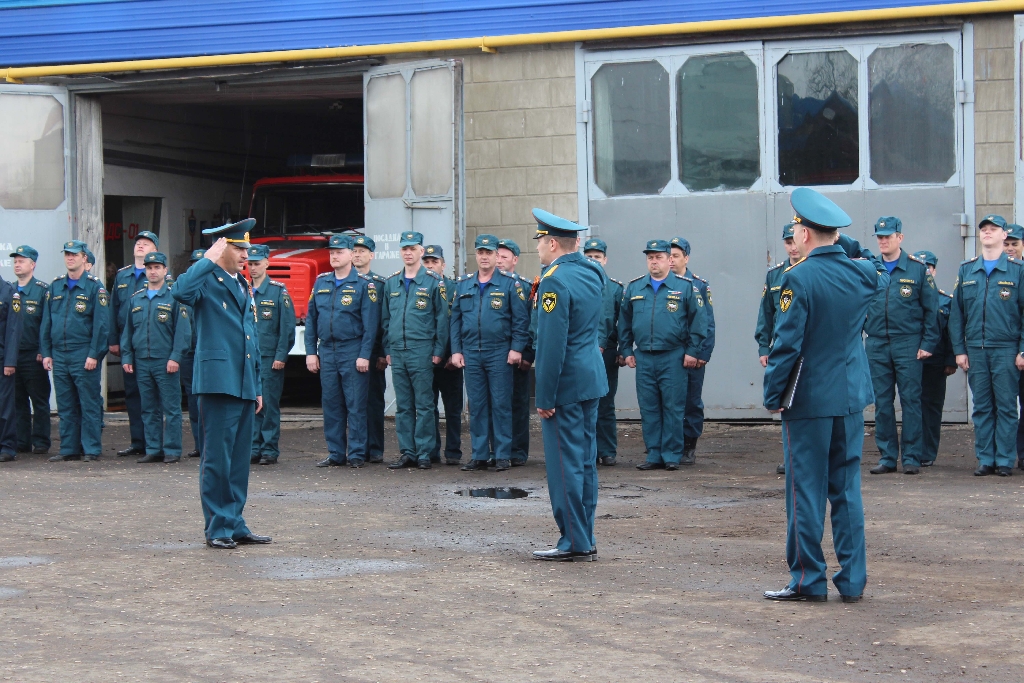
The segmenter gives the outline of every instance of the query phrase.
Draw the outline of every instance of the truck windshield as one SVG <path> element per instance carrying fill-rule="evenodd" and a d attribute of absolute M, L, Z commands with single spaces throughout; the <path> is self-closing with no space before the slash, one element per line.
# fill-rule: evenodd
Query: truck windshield
<path fill-rule="evenodd" d="M 252 233 L 252 237 L 270 237 L 332 233 L 364 227 L 363 189 L 361 184 L 321 183 L 261 187 L 256 190 L 252 204 L 251 217 L 256 218 L 256 225 Z"/>

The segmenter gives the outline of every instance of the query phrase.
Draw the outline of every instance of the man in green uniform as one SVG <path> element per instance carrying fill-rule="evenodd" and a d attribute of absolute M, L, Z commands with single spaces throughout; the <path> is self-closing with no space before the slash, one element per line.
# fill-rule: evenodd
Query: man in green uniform
<path fill-rule="evenodd" d="M 148 286 L 132 295 L 125 327 L 120 340 L 121 359 L 124 373 L 136 375 L 142 401 L 142 414 L 145 427 L 146 455 L 136 461 L 140 463 L 177 463 L 181 457 L 181 390 L 178 375 L 181 359 L 191 340 L 191 322 L 187 308 L 173 299 L 167 281 L 167 258 L 162 252 L 148 252 L 144 258 Z"/>
<path fill-rule="evenodd" d="M 18 452 L 48 453 L 51 443 L 50 402 L 50 382 L 48 374 L 43 367 L 40 352 L 40 326 L 49 296 L 49 286 L 33 276 L 38 256 L 37 250 L 28 245 L 21 245 L 11 255 L 19 295 L 18 312 L 22 318 L 22 331 L 17 370 L 15 374 L 15 397 Z"/>
<path fill-rule="evenodd" d="M 0 377 L 0 462 L 12 461 L 16 459 L 17 435 L 15 401 L 15 375 L 18 363 L 22 329 L 22 317 L 20 313 L 21 296 L 14 285 L 0 277 L 0 359 L 4 369 Z"/>
<path fill-rule="evenodd" d="M 376 295 L 378 310 L 378 327 L 370 360 L 369 383 L 366 406 L 367 416 L 367 463 L 382 463 L 384 450 L 385 393 L 387 388 L 386 373 L 387 363 L 383 349 L 383 332 L 379 322 L 383 298 Z M 374 283 L 376 293 L 382 292 L 386 278 L 372 271 L 370 266 L 375 254 L 375 241 L 368 236 L 358 235 L 353 238 L 352 263 L 359 274 L 369 277 Z"/>
<path fill-rule="evenodd" d="M 108 293 L 97 278 L 85 272 L 86 257 L 84 241 L 72 240 L 65 243 L 63 249 L 67 273 L 54 279 L 50 289 L 51 295 L 41 323 L 40 352 L 43 357 L 43 367 L 48 371 L 52 370 L 59 417 L 60 453 L 48 459 L 52 462 L 81 459 L 88 461 L 98 460 L 101 454 L 102 403 L 99 359 L 103 357 L 108 338 L 109 315 L 107 311 L 109 300 Z"/>
<path fill-rule="evenodd" d="M 1019 261 L 1024 260 L 1024 227 L 1017 224 L 1010 223 L 1006 225 L 1007 236 L 1003 243 L 1005 252 L 1008 257 Z M 1018 426 L 1016 440 L 1017 467 L 1024 470 L 1024 420 L 1018 419 Z M 1024 407 L 1024 373 L 1021 373 L 1021 377 L 1018 383 L 1018 408 Z"/>
<path fill-rule="evenodd" d="M 463 368 L 452 364 L 450 342 L 446 347 L 442 360 L 434 369 L 433 401 L 434 405 L 435 442 L 430 459 L 432 463 L 440 463 L 441 444 L 440 416 L 437 404 L 439 396 L 443 403 L 446 417 L 445 460 L 446 465 L 459 465 L 462 456 L 461 445 L 461 418 L 463 406 Z M 455 281 L 445 275 L 445 263 L 442 246 L 438 245 L 428 245 L 424 250 L 423 265 L 441 278 L 440 289 L 450 309 L 455 296 Z"/>
<path fill-rule="evenodd" d="M 936 323 L 940 333 L 940 341 L 936 353 L 923 360 L 921 385 L 922 407 L 922 438 L 921 467 L 927 467 L 933 464 L 937 456 L 941 433 L 941 423 L 948 376 L 956 372 L 956 363 L 948 331 L 948 324 L 952 296 L 938 288 L 939 302 Z M 926 263 L 929 275 L 934 279 L 937 266 L 937 257 L 931 251 L 918 251 L 915 256 Z"/>
<path fill-rule="evenodd" d="M 408 467 L 431 469 L 430 454 L 436 441 L 435 436 L 433 390 L 433 370 L 442 360 L 449 337 L 447 301 L 442 293 L 440 276 L 422 265 L 423 235 L 417 232 L 401 233 L 400 246 L 404 267 L 387 279 L 383 293 L 382 325 L 384 329 L 384 348 L 391 366 L 396 398 L 396 428 L 401 456 L 388 467 L 394 469 Z"/>
<path fill-rule="evenodd" d="M 254 300 L 256 305 L 261 362 L 263 397 L 263 410 L 255 416 L 252 448 L 250 464 L 275 465 L 279 457 L 280 419 L 280 402 L 284 387 L 285 367 L 289 352 L 294 344 L 296 320 L 293 304 L 284 283 L 272 280 L 266 274 L 269 261 L 269 246 L 260 244 L 250 246 L 248 253 L 248 264 Z"/>
<path fill-rule="evenodd" d="M 512 407 L 512 439 L 511 462 L 512 467 L 524 466 L 528 461 L 530 445 L 530 371 L 535 358 L 534 349 L 534 341 L 536 313 L 531 301 L 527 300 L 531 318 L 527 343 L 522 352 L 519 364 L 513 368 Z M 516 279 L 529 299 L 532 289 L 532 282 L 516 272 L 521 251 L 516 241 L 507 238 L 498 240 L 498 248 L 496 252 L 497 266 L 499 271 Z"/>
<path fill-rule="evenodd" d="M 197 342 L 197 330 L 195 325 L 191 323 L 191 340 L 188 349 L 183 353 L 178 375 L 187 400 L 190 428 L 191 433 L 193 437 L 194 449 L 186 455 L 191 458 L 200 456 L 200 441 L 199 418 L 198 397 L 192 390 L 194 367 L 194 352 Z M 203 257 L 205 249 L 195 249 L 190 256 L 190 264 L 193 264 Z M 187 306 L 186 308 L 192 321 L 191 309 Z"/>
<path fill-rule="evenodd" d="M 618 323 L 624 287 L 623 283 L 608 276 L 602 295 L 602 316 L 598 344 L 602 354 L 609 390 L 598 404 L 597 436 L 598 464 L 605 466 L 615 466 L 617 456 L 617 428 L 615 408 L 615 397 L 617 390 L 619 368 L 625 365 L 625 360 L 618 352 Z M 603 269 L 607 269 L 607 245 L 602 239 L 590 238 L 584 244 L 584 255 L 601 265 Z"/>
<path fill-rule="evenodd" d="M 954 288 L 949 325 L 949 331 L 958 367 L 966 371 L 974 402 L 975 455 L 978 461 L 975 476 L 1011 476 L 1015 457 L 1015 439 L 1018 418 L 1016 401 L 1020 372 L 1024 367 L 1024 263 L 1008 257 L 1003 250 L 1003 242 L 1006 237 L 1006 222 L 1000 215 L 988 215 L 981 220 L 978 230 L 983 254 L 961 263 Z"/>

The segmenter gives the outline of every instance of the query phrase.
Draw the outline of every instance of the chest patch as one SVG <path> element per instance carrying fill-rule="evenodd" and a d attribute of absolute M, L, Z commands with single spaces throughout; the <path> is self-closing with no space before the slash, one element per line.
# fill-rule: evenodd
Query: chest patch
<path fill-rule="evenodd" d="M 500 297 L 492 296 L 490 301 L 490 305 L 492 309 L 496 310 L 500 310 L 503 305 L 503 301 Z"/>
<path fill-rule="evenodd" d="M 353 298 L 351 294 L 344 294 L 340 299 L 342 306 L 348 306 L 352 304 Z"/>
<path fill-rule="evenodd" d="M 913 288 L 908 284 L 901 285 L 899 290 L 901 297 L 906 298 L 911 297 L 913 292 Z"/>
<path fill-rule="evenodd" d="M 673 313 L 678 311 L 679 305 L 677 301 L 671 300 L 667 300 L 666 307 L 668 311 Z"/>
<path fill-rule="evenodd" d="M 25 311 L 29 314 L 33 314 L 37 311 L 36 305 L 32 304 L 26 304 Z"/>
<path fill-rule="evenodd" d="M 999 298 L 1003 301 L 1007 301 L 1011 298 L 1011 293 L 1009 289 L 1005 287 L 1002 287 L 999 292 Z"/>
<path fill-rule="evenodd" d="M 169 317 L 169 312 L 161 310 L 157 314 L 157 320 L 163 323 L 168 321 Z"/>
<path fill-rule="evenodd" d="M 781 292 L 780 298 L 780 308 L 782 312 L 787 312 L 792 303 L 794 294 L 791 289 L 786 289 Z"/>
<path fill-rule="evenodd" d="M 80 313 L 84 313 L 86 310 L 86 301 L 76 301 L 75 306 L 75 310 Z"/>
<path fill-rule="evenodd" d="M 273 309 L 261 309 L 261 315 L 264 320 L 271 320 L 273 316 Z"/>
<path fill-rule="evenodd" d="M 426 298 L 418 297 L 415 303 L 415 307 L 420 310 L 426 310 L 428 301 Z"/>

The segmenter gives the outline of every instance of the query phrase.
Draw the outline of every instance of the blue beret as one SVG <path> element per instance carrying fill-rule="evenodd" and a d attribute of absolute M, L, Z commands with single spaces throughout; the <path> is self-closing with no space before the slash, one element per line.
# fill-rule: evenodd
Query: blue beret
<path fill-rule="evenodd" d="M 78 240 L 71 240 L 63 244 L 62 251 L 66 253 L 87 253 L 87 247 L 85 242 Z"/>
<path fill-rule="evenodd" d="M 890 216 L 883 216 L 878 219 L 874 226 L 874 235 L 881 236 L 891 235 L 895 233 L 902 233 L 902 222 L 898 217 Z"/>
<path fill-rule="evenodd" d="M 576 223 L 560 217 L 539 208 L 534 208 L 532 214 L 538 225 L 534 239 L 536 239 L 547 236 L 554 237 L 579 237 L 578 233 L 587 229 L 587 228 Z"/>
<path fill-rule="evenodd" d="M 167 266 L 167 259 L 166 255 L 160 252 L 151 252 L 147 253 L 144 259 L 144 264 L 157 263 L 162 265 Z"/>
<path fill-rule="evenodd" d="M 595 250 L 607 254 L 607 244 L 602 240 L 598 238 L 589 238 L 584 245 L 584 251 L 588 251 Z"/>
<path fill-rule="evenodd" d="M 30 246 L 26 245 L 21 245 L 13 252 L 8 255 L 12 257 L 19 256 L 29 258 L 34 261 L 38 261 L 38 254 L 37 250 Z"/>
<path fill-rule="evenodd" d="M 190 258 L 190 262 L 194 263 L 203 258 L 205 253 L 205 249 L 197 249 L 191 252 Z"/>
<path fill-rule="evenodd" d="M 421 246 L 423 243 L 423 235 L 418 232 L 405 232 L 401 234 L 399 247 L 413 246 Z"/>
<path fill-rule="evenodd" d="M 475 238 L 474 248 L 495 251 L 499 245 L 499 240 L 496 236 L 488 234 L 480 234 Z"/>
<path fill-rule="evenodd" d="M 351 249 L 354 245 L 353 237 L 350 235 L 343 234 L 339 235 L 332 235 L 329 241 L 328 249 Z"/>
<path fill-rule="evenodd" d="M 150 231 L 141 231 L 135 236 L 135 241 L 142 239 L 147 239 L 151 241 L 157 247 L 159 247 L 159 240 L 158 236 L 154 233 Z"/>
<path fill-rule="evenodd" d="M 222 237 L 226 239 L 228 243 L 248 249 L 250 245 L 249 240 L 250 232 L 257 222 L 254 218 L 248 218 L 238 222 L 204 230 L 201 233 L 208 236 L 215 240 Z"/>
<path fill-rule="evenodd" d="M 1005 230 L 1007 229 L 1007 223 L 1003 217 L 995 214 L 986 215 L 978 224 L 979 229 L 985 224 L 989 223 Z"/>
<path fill-rule="evenodd" d="M 498 248 L 504 248 L 510 251 L 517 257 L 519 257 L 521 252 L 520 248 L 516 242 L 510 239 L 500 239 L 498 242 Z"/>
<path fill-rule="evenodd" d="M 358 235 L 353 240 L 353 248 L 356 246 L 364 247 L 368 249 L 372 252 L 375 252 L 375 242 L 372 238 L 362 235 Z"/>
<path fill-rule="evenodd" d="M 252 261 L 256 261 L 266 259 L 268 259 L 270 254 L 270 247 L 264 244 L 256 244 L 249 247 L 247 254 L 247 260 Z"/>
<path fill-rule="evenodd" d="M 671 250 L 671 246 L 669 242 L 665 240 L 655 239 L 647 242 L 644 249 L 644 253 L 664 253 L 668 254 Z"/>
<path fill-rule="evenodd" d="M 937 266 L 937 258 L 935 254 L 931 252 L 926 250 L 922 250 L 915 253 L 914 255 L 918 258 L 922 260 L 928 265 L 933 267 Z"/>
<path fill-rule="evenodd" d="M 424 258 L 444 258 L 442 246 L 438 245 L 428 245 L 425 249 L 424 254 Z"/>
<path fill-rule="evenodd" d="M 818 230 L 830 231 L 849 226 L 853 221 L 839 206 L 815 190 L 803 186 L 794 190 L 790 199 L 792 207 L 796 214 L 794 222 Z"/>

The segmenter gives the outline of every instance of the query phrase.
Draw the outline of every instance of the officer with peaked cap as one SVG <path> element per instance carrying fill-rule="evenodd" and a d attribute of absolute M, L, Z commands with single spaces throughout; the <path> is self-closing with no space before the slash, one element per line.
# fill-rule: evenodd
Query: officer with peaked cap
<path fill-rule="evenodd" d="M 0 277 L 0 359 L 2 359 L 3 371 L 0 375 L 0 462 L 8 461 L 16 459 L 17 437 L 15 399 L 15 374 L 17 369 L 22 332 L 21 296 L 16 287 Z"/>
<path fill-rule="evenodd" d="M 187 457 L 199 457 L 200 449 L 201 433 L 199 429 L 199 418 L 198 397 L 193 393 L 192 385 L 194 370 L 194 352 L 197 341 L 197 331 L 192 314 L 191 307 L 185 307 L 190 319 L 191 339 L 189 346 L 183 354 L 180 364 L 179 379 L 187 400 L 190 430 L 193 437 L 194 449 L 188 453 Z M 190 256 L 190 266 L 202 258 L 205 253 L 205 249 L 195 249 Z"/>
<path fill-rule="evenodd" d="M 859 602 L 867 579 L 863 506 L 860 488 L 860 462 L 864 435 L 862 410 L 873 401 L 869 369 L 862 341 L 863 320 L 874 297 L 888 285 L 889 274 L 880 262 L 848 257 L 843 245 L 836 244 L 836 231 L 852 222 L 843 210 L 814 190 L 798 187 L 790 197 L 795 213 L 794 239 L 802 259 L 785 270 L 782 278 L 779 310 L 764 379 L 764 406 L 772 412 L 781 412 L 786 466 L 787 560 L 792 578 L 785 589 L 765 592 L 763 597 L 777 601 L 827 601 L 827 565 L 821 548 L 826 501 L 830 502 L 834 549 L 841 568 L 832 578 L 844 602 Z"/>
<path fill-rule="evenodd" d="M 15 400 L 17 427 L 17 450 L 21 452 L 48 453 L 51 443 L 50 400 L 50 382 L 48 374 L 43 367 L 40 352 L 40 327 L 49 297 L 49 285 L 33 276 L 38 256 L 37 250 L 28 245 L 21 245 L 11 254 L 19 298 L 12 306 L 22 319 L 22 330 L 17 369 L 15 376 Z"/>
<path fill-rule="evenodd" d="M 102 448 L 101 442 L 102 406 L 100 361 L 106 350 L 110 317 L 107 311 L 109 300 L 108 293 L 98 279 L 84 271 L 87 259 L 85 242 L 70 240 L 63 245 L 66 274 L 59 276 L 51 283 L 49 304 L 45 307 L 40 329 L 40 349 L 45 370 L 52 370 L 59 417 L 60 453 L 51 457 L 49 461 L 76 460 L 99 460 Z"/>
<path fill-rule="evenodd" d="M 598 346 L 605 275 L 602 268 L 578 252 L 579 233 L 587 228 L 540 209 L 533 209 L 533 215 L 538 224 L 535 236 L 543 272 L 537 291 L 536 381 L 535 404 L 541 418 L 549 495 L 560 536 L 555 549 L 533 552 L 535 559 L 553 561 L 592 561 L 597 555 L 594 533 L 594 518 L 598 495 L 596 430 L 598 402 L 609 391 Z"/>
<path fill-rule="evenodd" d="M 387 363 L 383 349 L 383 331 L 378 322 L 378 328 L 374 345 L 370 360 L 369 383 L 366 408 L 367 414 L 367 463 L 383 463 L 384 439 L 385 392 L 387 387 L 386 374 Z M 382 309 L 383 297 L 378 295 L 383 289 L 386 278 L 372 271 L 370 266 L 375 254 L 375 240 L 362 234 L 353 237 L 352 258 L 353 265 L 359 273 L 368 277 L 375 283 L 375 297 L 379 313 Z"/>
<path fill-rule="evenodd" d="M 617 428 L 615 408 L 615 398 L 617 391 L 619 368 L 626 362 L 619 352 L 618 324 L 624 287 L 622 282 L 608 276 L 602 295 L 602 315 L 598 343 L 603 357 L 606 377 L 610 391 L 598 402 L 597 441 L 598 465 L 615 466 L 617 457 Z M 588 238 L 583 246 L 584 255 L 597 263 L 606 270 L 608 261 L 606 241 L 596 238 Z"/>
<path fill-rule="evenodd" d="M 463 399 L 463 368 L 457 366 L 452 362 L 450 342 L 445 348 L 441 361 L 434 369 L 433 397 L 435 441 L 430 457 L 431 463 L 440 463 L 442 444 L 440 428 L 440 413 L 438 409 L 438 399 L 443 403 L 446 419 L 446 432 L 444 445 L 445 463 L 453 466 L 460 463 L 462 457 L 461 442 Z M 448 305 L 450 313 L 455 294 L 456 282 L 445 274 L 445 263 L 443 249 L 440 245 L 427 245 L 424 250 L 423 265 L 441 278 L 441 292 Z"/>
<path fill-rule="evenodd" d="M 201 442 L 200 485 L 207 546 L 220 549 L 233 549 L 239 544 L 270 543 L 271 537 L 252 534 L 242 515 L 247 496 L 254 417 L 262 408 L 261 370 L 255 304 L 248 284 L 240 274 L 246 262 L 250 231 L 256 219 L 246 220 L 202 231 L 217 240 L 172 286 L 172 296 L 192 309 L 193 322 L 198 328 L 193 389 L 199 397 Z"/>
<path fill-rule="evenodd" d="M 180 361 L 191 340 L 191 320 L 187 308 L 172 298 L 167 280 L 167 258 L 162 252 L 149 252 L 145 256 L 147 287 L 133 294 L 130 300 L 129 313 L 120 341 L 122 366 L 125 372 L 135 375 L 140 390 L 146 441 L 146 455 L 136 461 L 140 463 L 177 463 L 181 457 L 181 416 Z"/>
<path fill-rule="evenodd" d="M 954 288 L 949 325 L 949 331 L 958 366 L 966 372 L 974 401 L 973 414 L 975 438 L 975 454 L 978 461 L 975 476 L 1011 476 L 1016 453 L 1015 438 L 1018 426 L 1017 401 L 1019 390 L 1020 371 L 1024 369 L 1024 262 L 1008 257 L 1002 248 L 1007 235 L 1005 219 L 997 215 L 987 215 L 980 221 L 978 230 L 983 254 L 962 262 Z"/>
<path fill-rule="evenodd" d="M 946 390 L 947 378 L 956 372 L 956 363 L 948 331 L 948 324 L 952 296 L 941 289 L 937 289 L 939 304 L 936 317 L 936 325 L 940 334 L 940 341 L 935 353 L 922 361 L 921 397 L 922 431 L 921 467 L 931 466 L 936 459 L 940 441 L 942 415 Z M 925 262 L 930 276 L 934 279 L 937 267 L 937 257 L 931 251 L 920 251 L 914 254 L 919 259 Z"/>

